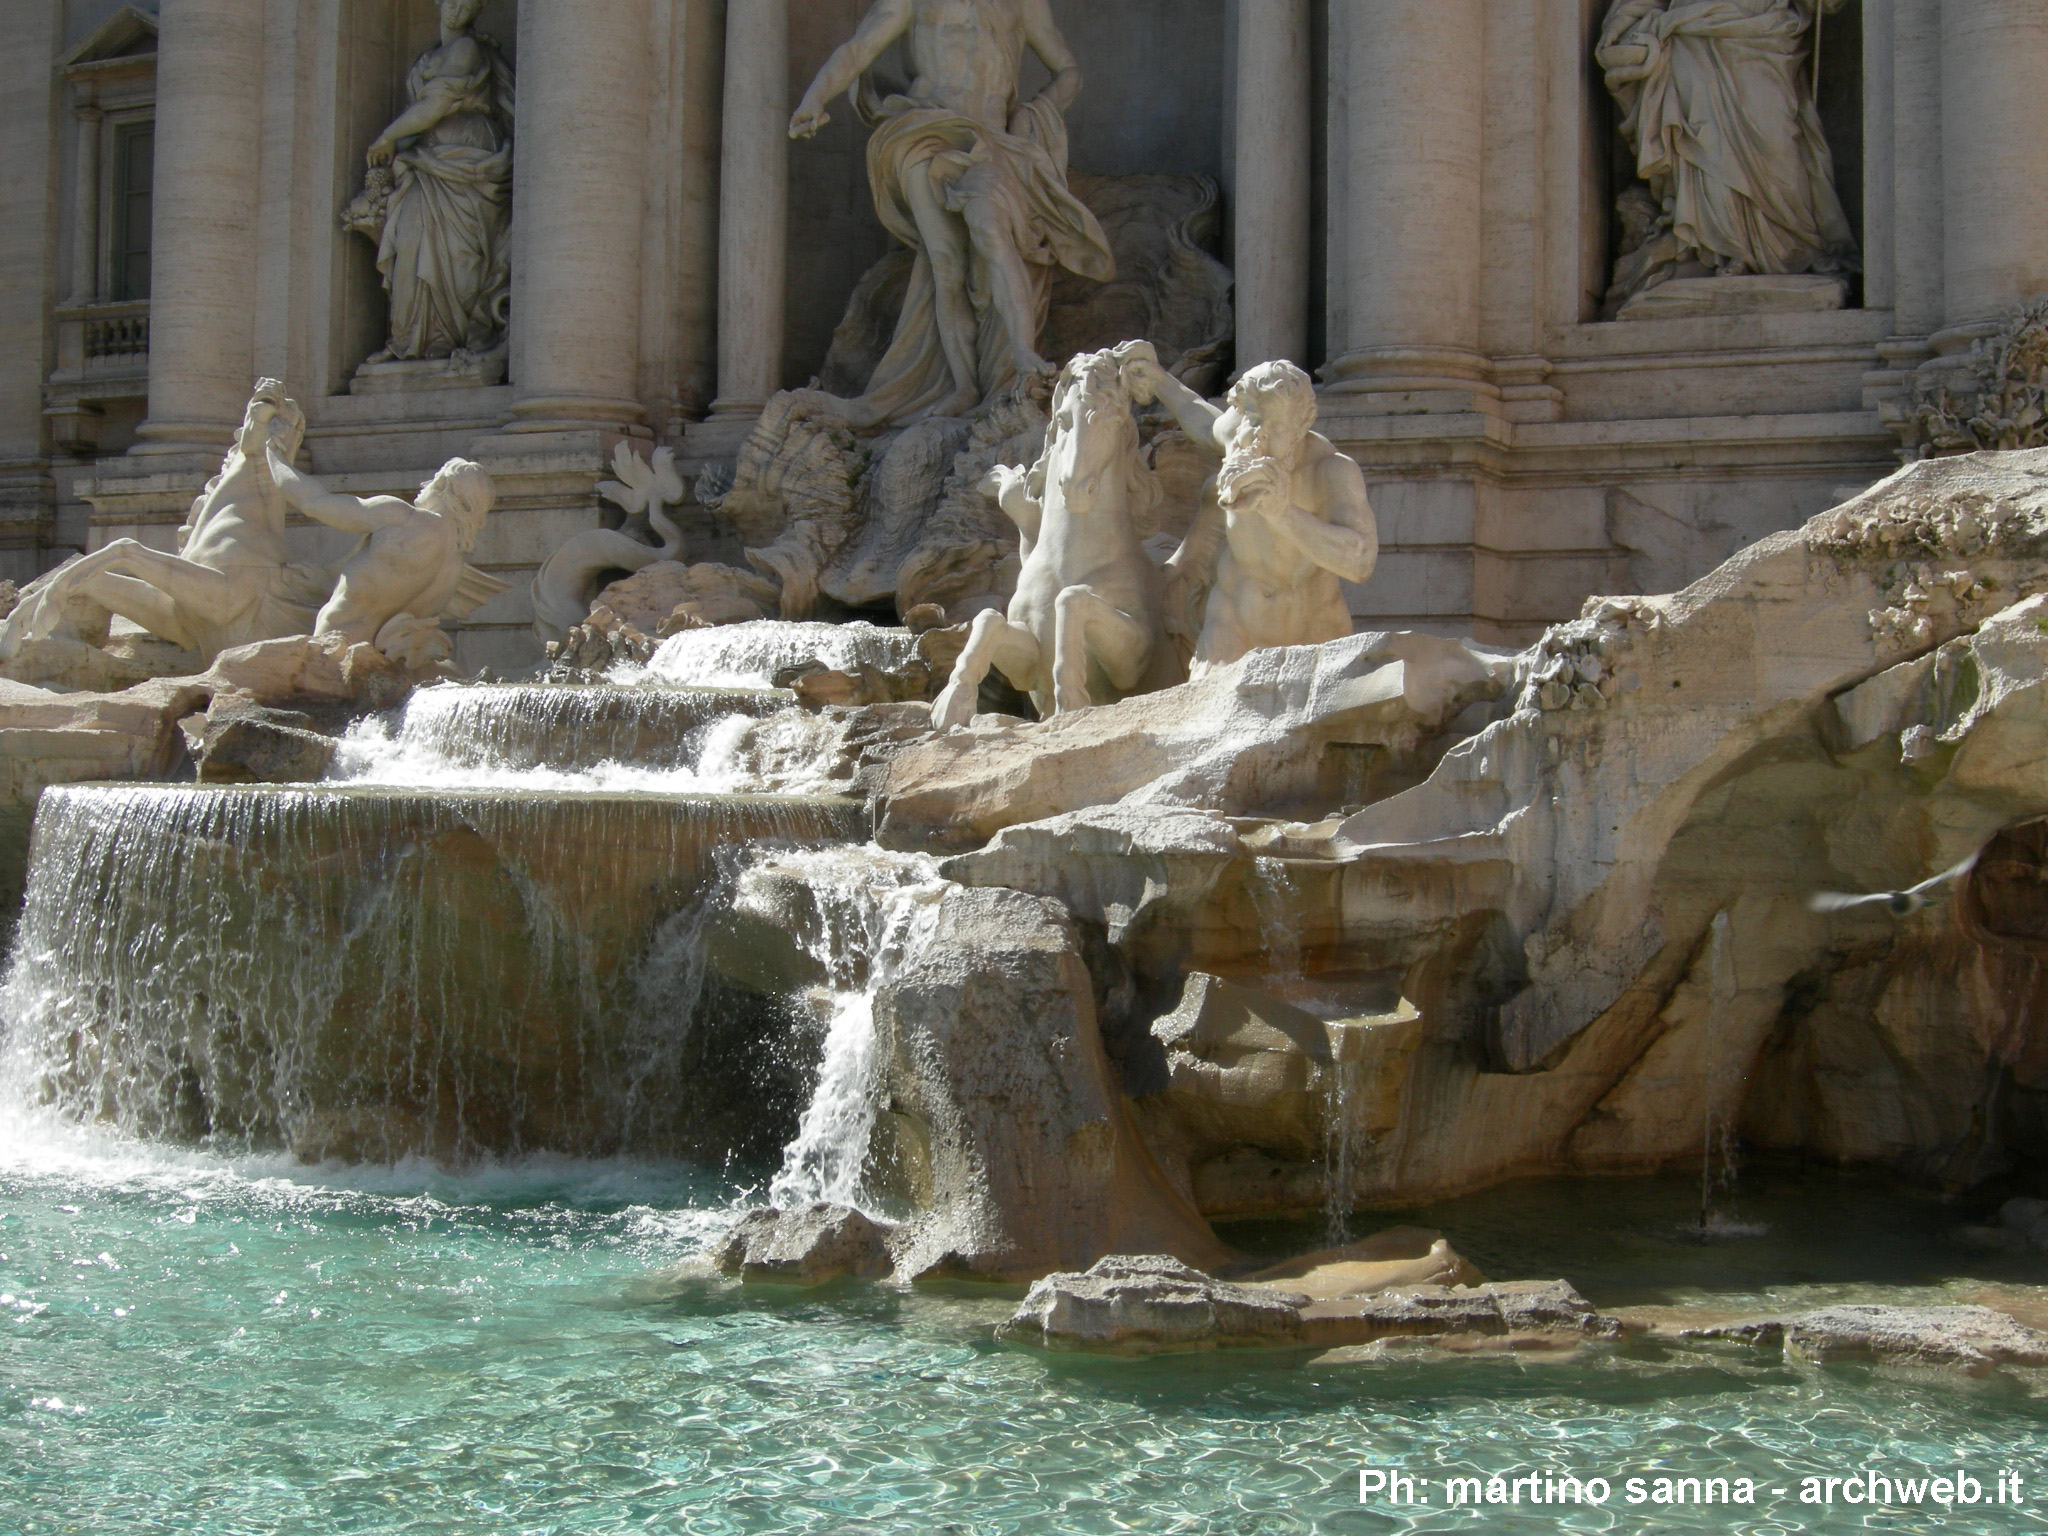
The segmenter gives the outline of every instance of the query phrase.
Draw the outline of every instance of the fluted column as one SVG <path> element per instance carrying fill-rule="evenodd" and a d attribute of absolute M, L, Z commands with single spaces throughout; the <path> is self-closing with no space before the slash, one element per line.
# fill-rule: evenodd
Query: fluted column
<path fill-rule="evenodd" d="M 648 95 L 652 68 L 647 5 L 630 0 L 585 4 L 530 0 L 519 7 L 519 90 L 514 189 L 514 284 L 512 310 L 513 433 L 615 429 L 639 423 L 645 413 L 637 396 Z"/>
<path fill-rule="evenodd" d="M 264 7 L 260 0 L 162 0 L 157 68 L 156 139 L 149 403 L 134 454 L 207 453 L 230 441 L 252 386 L 255 320 L 256 238 L 264 70 Z"/>
<path fill-rule="evenodd" d="M 1307 363 L 1309 316 L 1312 132 L 1310 0 L 1254 0 L 1239 7 L 1236 131 L 1236 275 L 1237 365 L 1240 371 L 1272 358 Z"/>
<path fill-rule="evenodd" d="M 1343 273 L 1347 335 L 1332 340 L 1336 358 L 1325 371 L 1337 392 L 1397 397 L 1386 404 L 1400 410 L 1472 410 L 1474 393 L 1492 394 L 1479 348 L 1481 274 L 1484 33 L 1483 0 L 1336 0 L 1348 8 L 1347 107 L 1347 222 Z"/>
<path fill-rule="evenodd" d="M 1945 318 L 1949 330 L 1992 320 L 2003 310 L 2048 293 L 2048 199 L 2041 196 L 2041 158 L 2048 149 L 2048 9 L 2037 0 L 1945 0 L 1941 8 L 1943 149 L 1942 157 Z"/>
<path fill-rule="evenodd" d="M 755 415 L 780 387 L 786 321 L 785 304 L 788 222 L 789 92 L 788 0 L 728 0 L 720 202 L 720 230 L 717 416 Z"/>

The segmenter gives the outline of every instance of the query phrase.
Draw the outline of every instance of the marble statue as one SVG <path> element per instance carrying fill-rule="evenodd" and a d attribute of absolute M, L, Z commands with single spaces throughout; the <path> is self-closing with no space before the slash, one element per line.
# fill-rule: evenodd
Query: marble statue
<path fill-rule="evenodd" d="M 1043 717 L 1108 703 L 1138 692 L 1154 679 L 1162 635 L 1161 574 L 1144 549 L 1135 520 L 1145 517 L 1162 494 L 1141 453 L 1127 348 L 1079 355 L 1061 372 L 1042 455 L 1028 471 L 1001 465 L 982 484 L 1021 532 L 1022 570 L 1006 613 L 979 613 L 949 682 L 934 705 L 933 722 L 940 731 L 964 725 L 975 716 L 980 686 L 992 667 L 1030 695 Z"/>
<path fill-rule="evenodd" d="M 0 660 L 11 661 L 30 643 L 54 637 L 102 645 L 115 615 L 126 619 L 210 662 L 225 648 L 308 632 L 327 588 L 318 569 L 288 562 L 285 506 L 265 456 L 296 454 L 305 432 L 305 416 L 276 379 L 260 381 L 221 470 L 195 502 L 174 556 L 125 538 L 78 558 L 31 584 L 0 631 Z"/>
<path fill-rule="evenodd" d="M 407 78 L 408 107 L 370 145 L 364 194 L 343 215 L 346 226 L 377 242 L 377 263 L 390 299 L 390 341 L 366 366 L 452 359 L 457 368 L 474 367 L 503 347 L 509 312 L 514 73 L 494 42 L 472 30 L 483 0 L 438 0 L 441 40 L 417 59 Z"/>
<path fill-rule="evenodd" d="M 655 563 L 675 560 L 682 554 L 684 535 L 665 509 L 683 501 L 687 493 L 671 448 L 657 449 L 650 460 L 642 460 L 627 443 L 618 444 L 613 461 L 619 480 L 602 482 L 597 490 L 633 518 L 644 516 L 661 543 L 652 545 L 624 530 L 592 529 L 569 538 L 541 568 L 533 579 L 534 630 L 543 641 L 559 641 L 586 618 L 599 591 L 620 573 L 636 573 Z"/>
<path fill-rule="evenodd" d="M 1250 370 L 1233 386 L 1221 410 L 1167 372 L 1145 344 L 1135 346 L 1127 369 L 1137 401 L 1165 405 L 1195 442 L 1223 455 L 1222 469 L 1205 490 L 1198 518 L 1168 565 L 1168 628 L 1184 642 L 1193 640 L 1192 669 L 1196 675 L 1263 647 L 1318 644 L 1353 633 L 1352 615 L 1341 584 L 1365 582 L 1378 566 L 1379 536 L 1360 467 L 1314 429 L 1318 412 L 1314 385 L 1305 372 L 1289 362 L 1268 362 Z M 1198 627 L 1194 616 L 1206 591 L 1206 608 Z"/>
<path fill-rule="evenodd" d="M 283 500 L 296 511 L 327 526 L 361 536 L 361 542 L 335 567 L 332 588 L 311 629 L 314 636 L 341 635 L 351 643 L 368 643 L 414 666 L 447 659 L 450 652 L 438 629 L 441 618 L 462 618 L 507 589 L 507 584 L 467 564 L 496 500 L 495 485 L 480 464 L 452 459 L 423 486 L 415 503 L 391 496 L 361 498 L 327 490 L 316 480 L 293 469 L 283 451 L 283 432 L 277 432 L 267 444 L 268 470 Z"/>
<path fill-rule="evenodd" d="M 1647 218 L 1638 212 L 1625 243 L 1610 301 L 1616 305 L 1674 279 L 1846 273 L 1857 265 L 1857 245 L 1835 186 L 1832 157 L 1817 113 L 1810 61 L 1823 15 L 1839 10 L 1846 0 L 1613 0 L 1595 54 L 1623 115 L 1620 126 L 1655 205 Z"/>
<path fill-rule="evenodd" d="M 895 336 L 859 399 L 844 403 L 847 419 L 864 428 L 970 413 L 1015 378 L 1047 367 L 1038 350 L 1055 266 L 1105 283 L 1115 277 L 1115 261 L 1098 220 L 1068 187 L 1065 111 L 1082 89 L 1078 62 L 1053 20 L 1049 0 L 876 0 L 852 39 L 829 58 L 791 119 L 791 136 L 808 139 L 829 121 L 826 103 L 847 91 L 864 119 L 875 123 L 868 159 L 877 212 L 887 230 L 917 255 Z M 879 98 L 866 74 L 901 39 L 915 77 L 908 93 Z M 1029 101 L 1019 100 L 1019 70 L 1028 48 L 1053 75 L 1043 92 Z"/>

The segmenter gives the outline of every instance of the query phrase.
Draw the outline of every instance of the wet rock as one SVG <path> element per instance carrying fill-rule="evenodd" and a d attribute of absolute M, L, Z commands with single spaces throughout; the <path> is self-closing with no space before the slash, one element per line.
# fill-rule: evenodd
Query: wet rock
<path fill-rule="evenodd" d="M 2006 1314 L 1981 1306 L 1915 1307 L 1843 1305 L 1785 1318 L 1767 1318 L 1679 1332 L 1681 1341 L 1736 1342 L 1781 1349 L 1787 1358 L 1816 1364 L 1865 1363 L 1952 1368 L 1977 1376 L 2004 1365 L 2048 1366 L 2048 1334 L 2027 1327 Z"/>
<path fill-rule="evenodd" d="M 1446 1286 L 1441 1284 L 1397 1287 L 1373 1294 L 1314 1303 L 1305 1310 L 1304 1329 L 1309 1342 L 1341 1346 L 1368 1344 L 1390 1339 L 1523 1338 L 1563 1341 L 1617 1338 L 1627 1330 L 1621 1320 L 1601 1314 L 1565 1280 Z"/>
<path fill-rule="evenodd" d="M 878 1279 L 890 1273 L 889 1241 L 892 1230 L 852 1208 L 821 1203 L 791 1211 L 768 1209 L 750 1212 L 731 1230 L 713 1260 L 719 1271 L 756 1283 L 816 1286 L 843 1277 Z"/>
<path fill-rule="evenodd" d="M 1170 1257 L 1105 1257 L 1084 1273 L 1057 1273 L 1036 1282 L 1016 1314 L 997 1331 L 1002 1339 L 1047 1350 L 1139 1355 L 1237 1348 L 1285 1348 L 1302 1342 L 1302 1312 L 1308 1297 L 1220 1281 Z"/>
<path fill-rule="evenodd" d="M 2027 1252 L 2048 1252 L 2048 1200 L 2019 1197 L 2007 1201 L 2001 1208 L 1993 1225 L 1960 1228 L 1957 1237 L 1974 1247 Z"/>
<path fill-rule="evenodd" d="M 198 773 L 202 783 L 282 783 L 315 782 L 324 777 L 339 747 L 334 738 L 312 729 L 311 716 L 291 711 L 245 709 L 208 722 L 199 756 Z"/>
<path fill-rule="evenodd" d="M 879 1158 L 916 1212 L 898 1242 L 898 1273 L 905 1278 L 959 1276 L 1016 1281 L 1089 1264 L 1107 1252 L 1161 1252 L 1204 1265 L 1224 1262 L 1228 1252 L 1192 1207 L 1168 1185 L 1137 1135 L 1101 1036 L 1094 986 L 1073 921 L 1056 904 L 1011 891 L 943 888 L 874 998 L 886 1113 L 876 1127 Z"/>

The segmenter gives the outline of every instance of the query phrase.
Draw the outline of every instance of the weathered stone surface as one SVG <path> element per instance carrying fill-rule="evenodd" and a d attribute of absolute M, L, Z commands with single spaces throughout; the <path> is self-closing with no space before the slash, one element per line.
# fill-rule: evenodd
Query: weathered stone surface
<path fill-rule="evenodd" d="M 1679 1339 L 1690 1341 L 1731 1341 L 1782 1349 L 1788 1358 L 1819 1364 L 1863 1362 L 1953 1368 L 1977 1375 L 2003 1365 L 2048 1366 L 2048 1334 L 2025 1326 L 2003 1313 L 1982 1306 L 1914 1307 L 1840 1305 L 1790 1317 L 1761 1319 L 1709 1328 L 1680 1331 Z"/>
<path fill-rule="evenodd" d="M 717 1269 L 755 1283 L 814 1285 L 845 1277 L 876 1279 L 890 1273 L 889 1228 L 848 1207 L 818 1204 L 794 1211 L 767 1209 L 750 1212 L 736 1224 L 714 1255 Z"/>
<path fill-rule="evenodd" d="M 1326 799 L 1328 807 L 1419 780 L 1435 765 L 1439 739 L 1467 709 L 1500 696 L 1510 671 L 1508 657 L 1464 643 L 1421 635 L 1362 634 L 1320 646 L 1261 650 L 1192 684 L 1031 725 L 984 720 L 899 757 L 882 792 L 882 838 L 886 846 L 951 851 L 978 846 L 1002 829 L 1087 808 L 1114 804 L 1189 807 L 1235 815 L 1287 814 Z M 1369 770 L 1347 783 L 1353 766 Z"/>
<path fill-rule="evenodd" d="M 244 711 L 231 713 L 217 722 L 209 720 L 199 758 L 199 780 L 210 783 L 279 783 L 312 782 L 323 778 L 337 751 L 335 738 L 310 729 L 311 718 L 286 711 Z"/>
<path fill-rule="evenodd" d="M 1439 1284 L 1396 1287 L 1368 1295 L 1315 1303 L 1305 1309 L 1304 1330 L 1309 1342 L 1335 1346 L 1364 1344 L 1403 1338 L 1558 1336 L 1582 1338 L 1614 1338 L 1626 1331 L 1619 1320 L 1601 1314 L 1566 1281 L 1514 1282 L 1448 1286 Z"/>
<path fill-rule="evenodd" d="M 1015 1315 L 997 1331 L 1002 1339 L 1047 1350 L 1136 1355 L 1242 1348 L 1284 1348 L 1300 1344 L 1306 1296 L 1221 1282 L 1170 1257 L 1111 1257 L 1101 1259 L 1084 1273 L 1056 1273 L 1037 1281 Z"/>
<path fill-rule="evenodd" d="M 261 704 L 288 704 L 300 700 L 359 702 L 376 709 L 400 703 L 413 687 L 413 675 L 374 646 L 351 643 L 339 635 L 270 640 L 225 651 L 196 683 L 214 696 L 233 695 Z"/>
<path fill-rule="evenodd" d="M 888 1111 L 877 1128 L 879 1159 L 916 1211 L 896 1244 L 899 1277 L 954 1275 L 1018 1281 L 1089 1263 L 1108 1252 L 1168 1252 L 1195 1264 L 1221 1263 L 1227 1253 L 1198 1214 L 1171 1189 L 1134 1129 L 1102 1042 L 1093 985 L 1073 922 L 1055 904 L 1010 891 L 950 888 L 873 1001 Z"/>

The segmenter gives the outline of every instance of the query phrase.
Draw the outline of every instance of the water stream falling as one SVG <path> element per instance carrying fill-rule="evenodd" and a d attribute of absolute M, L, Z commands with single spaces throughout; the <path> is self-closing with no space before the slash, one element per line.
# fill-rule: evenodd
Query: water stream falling
<path fill-rule="evenodd" d="M 643 671 L 634 677 L 666 685 L 719 689 L 769 688 L 783 669 L 815 662 L 831 669 L 853 671 L 868 666 L 889 670 L 903 667 L 916 657 L 916 637 L 905 630 L 883 629 L 864 623 L 841 624 L 764 621 L 683 632 L 664 642 Z"/>
<path fill-rule="evenodd" d="M 768 798 L 422 792 L 339 786 L 200 788 L 140 785 L 58 788 L 39 811 L 24 918 L 0 1000 L 9 1027 L 6 1072 L 14 1092 L 131 1135 L 379 1161 L 421 1152 L 453 1161 L 539 1151 L 692 1153 L 728 1134 L 754 1085 L 732 1070 L 788 1028 L 760 999 L 721 997 L 716 1031 L 700 1029 L 702 977 L 675 956 L 693 942 L 694 912 L 716 881 L 718 850 L 744 844 L 824 844 L 862 837 L 865 812 L 848 802 Z"/>
<path fill-rule="evenodd" d="M 1731 1016 L 1737 986 L 1730 940 L 1730 916 L 1724 909 L 1712 921 L 1709 958 L 1709 990 L 1708 1047 L 1702 1108 L 1702 1158 L 1699 1215 L 1699 1231 L 1704 1235 L 1714 1231 L 1713 1193 L 1717 1177 L 1724 1186 L 1733 1184 L 1737 1167 L 1733 1128 L 1722 1108 L 1723 1092 L 1721 1049 L 1723 1033 Z"/>
<path fill-rule="evenodd" d="M 644 688 L 550 685 L 435 686 L 417 691 L 393 717 L 372 717 L 345 737 L 334 777 L 345 781 L 415 786 L 477 787 L 480 780 L 502 775 L 524 789 L 535 787 L 534 769 L 547 771 L 551 787 L 597 789 L 635 773 L 650 785 L 696 774 L 710 738 L 722 723 L 763 718 L 791 706 L 791 695 L 772 689 Z"/>
<path fill-rule="evenodd" d="M 1261 856 L 1253 860 L 1254 877 L 1247 886 L 1259 924 L 1269 979 L 1283 987 L 1300 984 L 1304 979 L 1303 954 L 1297 922 L 1298 889 L 1286 863 L 1277 857 Z"/>
<path fill-rule="evenodd" d="M 876 1000 L 935 918 L 941 886 L 934 861 L 924 857 L 894 854 L 871 846 L 834 848 L 781 856 L 758 870 L 760 876 L 799 882 L 805 898 L 791 928 L 805 952 L 822 968 L 825 979 L 813 1002 L 826 1021 L 816 1085 L 768 1194 L 772 1204 L 787 1209 L 822 1201 L 885 1213 L 865 1178 L 883 1081 L 875 1013 Z"/>

